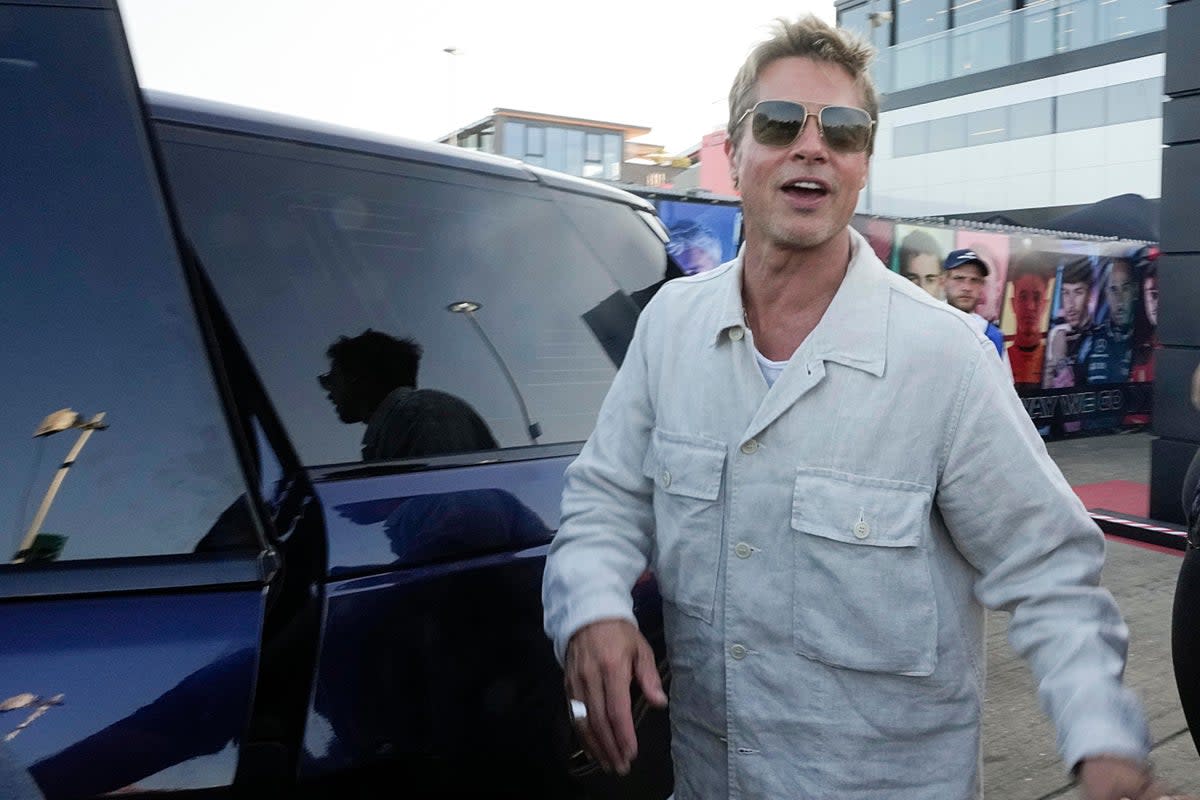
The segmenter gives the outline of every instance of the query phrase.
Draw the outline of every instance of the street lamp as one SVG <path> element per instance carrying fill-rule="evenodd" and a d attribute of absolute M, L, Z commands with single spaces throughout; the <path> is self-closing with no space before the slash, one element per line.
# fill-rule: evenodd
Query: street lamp
<path fill-rule="evenodd" d="M 533 444 L 537 444 L 537 439 L 542 433 L 540 424 L 531 421 L 525 401 L 505 361 L 473 314 L 481 308 L 481 304 L 473 301 L 462 300 L 447 305 L 447 310 L 453 313 L 464 315 L 470 322 L 496 361 L 507 380 L 519 406 L 530 439 Z"/>
<path fill-rule="evenodd" d="M 13 558 L 11 563 L 22 563 L 28 560 L 39 530 L 67 473 L 77 458 L 83 446 L 94 432 L 108 427 L 103 421 L 105 416 L 104 412 L 98 413 L 89 420 L 85 420 L 82 415 L 68 408 L 53 412 L 43 420 L 33 434 L 33 438 L 44 438 L 59 432 L 75 428 L 81 430 L 81 434 L 56 473 L 29 528 Z"/>

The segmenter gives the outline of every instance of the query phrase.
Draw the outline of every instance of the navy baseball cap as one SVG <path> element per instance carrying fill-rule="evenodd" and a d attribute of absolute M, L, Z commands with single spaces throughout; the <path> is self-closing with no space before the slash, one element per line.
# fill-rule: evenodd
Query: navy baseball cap
<path fill-rule="evenodd" d="M 973 249 L 967 248 L 952 251 L 947 256 L 944 262 L 943 269 L 950 270 L 971 263 L 977 263 L 982 269 L 985 276 L 989 275 L 989 269 L 987 264 Z"/>

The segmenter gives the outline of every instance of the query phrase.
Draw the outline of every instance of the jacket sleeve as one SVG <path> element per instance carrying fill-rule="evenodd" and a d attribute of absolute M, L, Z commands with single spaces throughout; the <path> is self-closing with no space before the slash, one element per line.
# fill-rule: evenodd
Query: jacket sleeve
<path fill-rule="evenodd" d="M 601 408 L 595 428 L 577 459 L 567 468 L 562 507 L 562 522 L 550 548 L 543 580 L 544 625 L 560 663 L 565 659 L 567 643 L 575 632 L 590 623 L 604 619 L 626 619 L 636 624 L 631 595 L 633 585 L 646 569 L 653 549 L 653 482 L 642 473 L 654 419 L 647 360 L 648 321 L 658 304 L 651 303 L 641 314 L 630 347 Z"/>
<path fill-rule="evenodd" d="M 1149 734 L 1140 703 L 1122 683 L 1129 634 L 1111 593 L 1099 586 L 1106 544 L 1102 535 L 1048 453 L 997 359 L 976 359 L 963 376 L 945 443 L 936 501 L 956 547 L 980 573 L 974 592 L 984 606 L 1011 612 L 1009 642 L 1031 668 L 1042 707 L 1056 726 L 1060 756 L 1070 769 L 1089 756 L 1108 754 L 1144 760 L 1149 752 Z"/>

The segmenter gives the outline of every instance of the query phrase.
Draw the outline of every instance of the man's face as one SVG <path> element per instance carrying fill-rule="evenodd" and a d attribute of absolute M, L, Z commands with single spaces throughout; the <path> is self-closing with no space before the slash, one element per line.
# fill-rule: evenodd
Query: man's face
<path fill-rule="evenodd" d="M 1090 292 L 1090 285 L 1086 283 L 1070 283 L 1064 282 L 1061 291 L 1061 304 L 1064 317 L 1071 328 L 1075 330 L 1079 330 L 1087 326 L 1090 321 L 1090 315 L 1088 311 L 1088 304 Z"/>
<path fill-rule="evenodd" d="M 938 300 L 943 299 L 943 274 L 940 260 L 934 254 L 919 254 L 908 259 L 907 264 L 902 265 L 901 272 L 903 276 Z"/>
<path fill-rule="evenodd" d="M 950 270 L 946 272 L 944 284 L 947 302 L 951 305 L 966 313 L 973 313 L 981 300 L 985 282 L 985 274 L 983 268 L 977 263 L 968 263 Z"/>
<path fill-rule="evenodd" d="M 1146 278 L 1143 284 L 1143 299 L 1147 318 L 1152 326 L 1157 326 L 1157 313 L 1159 297 L 1158 294 L 1157 276 L 1151 276 Z"/>
<path fill-rule="evenodd" d="M 365 419 L 358 396 L 354 389 L 355 381 L 344 373 L 334 362 L 328 372 L 318 376 L 318 381 L 327 394 L 328 399 L 333 405 L 340 421 L 347 423 L 361 422 Z"/>
<path fill-rule="evenodd" d="M 1111 265 L 1108 283 L 1106 287 L 1106 296 L 1112 314 L 1113 324 L 1116 328 L 1127 329 L 1132 325 L 1134 309 L 1138 286 L 1132 275 L 1132 269 L 1129 263 L 1123 260 L 1116 260 Z"/>
<path fill-rule="evenodd" d="M 844 233 L 851 220 L 860 190 L 866 185 L 869 158 L 867 153 L 842 153 L 832 150 L 819 134 L 816 117 L 810 116 L 800 134 L 789 146 L 773 147 L 759 144 L 753 139 L 749 117 L 743 122 L 735 141 L 725 143 L 735 179 L 741 191 L 748 244 L 758 238 L 762 244 L 792 250 L 812 250 L 826 245 Z M 760 72 L 756 84 L 757 100 L 777 99 L 802 103 L 814 115 L 823 105 L 863 106 L 863 100 L 851 77 L 842 67 L 805 58 L 789 57 L 772 62 Z M 807 182 L 817 188 L 799 188 L 798 182 Z"/>
<path fill-rule="evenodd" d="M 1016 319 L 1017 332 L 1030 333 L 1039 331 L 1048 298 L 1047 287 L 1048 279 L 1032 275 L 1024 275 L 1014 281 L 1011 303 Z"/>

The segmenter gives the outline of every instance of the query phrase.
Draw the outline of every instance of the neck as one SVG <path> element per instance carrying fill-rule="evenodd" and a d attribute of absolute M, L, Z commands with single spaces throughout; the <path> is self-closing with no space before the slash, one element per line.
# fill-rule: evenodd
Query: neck
<path fill-rule="evenodd" d="M 743 259 L 743 302 L 756 346 L 765 357 L 775 361 L 788 359 L 819 322 L 845 277 L 850 258 L 850 234 L 845 230 L 821 246 L 808 250 L 785 249 L 748 234 Z"/>
<path fill-rule="evenodd" d="M 747 233 L 747 242 L 743 257 L 743 288 L 744 300 L 749 310 L 767 313 L 774 309 L 785 308 L 795 311 L 815 305 L 827 305 L 844 278 L 850 259 L 850 235 L 847 229 L 816 248 L 802 250 L 786 248 Z"/>

